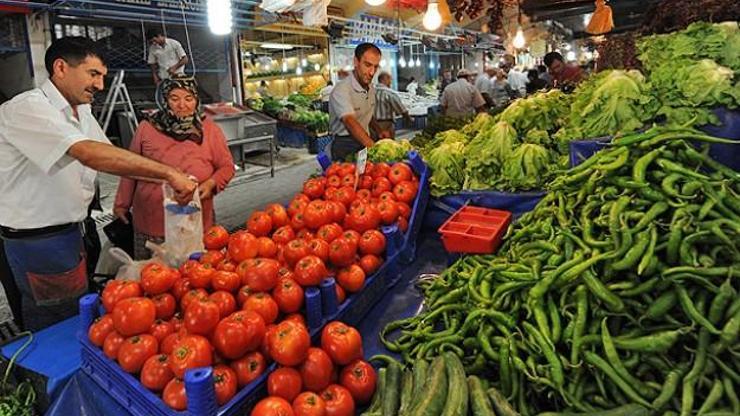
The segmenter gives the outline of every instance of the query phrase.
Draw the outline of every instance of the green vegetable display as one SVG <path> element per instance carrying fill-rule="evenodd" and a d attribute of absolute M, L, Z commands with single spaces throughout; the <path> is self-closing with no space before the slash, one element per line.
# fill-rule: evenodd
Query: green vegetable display
<path fill-rule="evenodd" d="M 464 144 L 459 141 L 451 141 L 449 142 L 444 142 L 430 150 L 425 155 L 425 160 L 432 169 L 432 174 L 430 178 L 430 190 L 432 196 L 439 196 L 459 191 L 461 188 L 465 178 L 464 171 L 465 164 L 464 157 Z"/>
<path fill-rule="evenodd" d="M 391 163 L 405 160 L 409 151 L 414 149 L 408 140 L 383 139 L 376 142 L 368 151 L 368 160 L 374 163 L 381 162 Z"/>
<path fill-rule="evenodd" d="M 540 92 L 524 98 L 518 99 L 509 104 L 503 111 L 496 116 L 496 121 L 504 121 L 511 125 L 517 132 L 526 132 L 532 129 L 536 129 L 544 131 L 553 131 L 564 125 L 568 115 L 571 96 L 565 94 L 559 90 L 552 90 L 547 92 Z"/>
<path fill-rule="evenodd" d="M 465 189 L 490 189 L 490 181 L 495 178 L 500 171 L 508 157 L 512 154 L 517 138 L 517 132 L 506 122 L 498 122 L 489 129 L 480 131 L 470 143 L 464 148 L 465 165 Z"/>
<path fill-rule="evenodd" d="M 461 358 L 467 374 L 482 377 L 523 416 L 545 411 L 566 412 L 601 412 L 605 415 L 682 414 L 740 414 L 736 390 L 740 385 L 740 298 L 740 174 L 714 161 L 692 143 L 733 142 L 708 136 L 688 128 L 657 127 L 615 139 L 611 146 L 553 180 L 546 198 L 510 228 L 499 255 L 465 256 L 437 277 L 418 282 L 424 293 L 426 309 L 419 315 L 390 323 L 380 332 L 381 339 L 389 350 L 399 353 L 408 364 L 453 353 Z"/>

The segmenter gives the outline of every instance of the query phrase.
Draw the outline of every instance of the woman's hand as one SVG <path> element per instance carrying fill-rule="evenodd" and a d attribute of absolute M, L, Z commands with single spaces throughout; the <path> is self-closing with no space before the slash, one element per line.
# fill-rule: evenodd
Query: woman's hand
<path fill-rule="evenodd" d="M 127 215 L 129 211 L 128 209 L 124 208 L 114 208 L 113 211 L 114 215 L 121 220 L 125 224 L 129 224 L 129 221 Z"/>
<path fill-rule="evenodd" d="M 209 199 L 213 197 L 215 193 L 216 183 L 211 177 L 198 186 L 198 188 L 200 199 Z"/>

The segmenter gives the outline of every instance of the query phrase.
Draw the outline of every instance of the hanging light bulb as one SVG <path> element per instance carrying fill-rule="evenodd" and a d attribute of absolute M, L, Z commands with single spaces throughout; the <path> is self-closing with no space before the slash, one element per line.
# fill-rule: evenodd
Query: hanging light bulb
<path fill-rule="evenodd" d="M 288 71 L 288 67 L 287 62 L 286 60 L 283 60 L 282 65 L 282 72 L 286 72 Z"/>
<path fill-rule="evenodd" d="M 306 58 L 304 58 L 306 57 L 302 58 L 301 62 L 301 66 L 305 67 L 306 66 L 308 65 L 308 62 Z"/>
<path fill-rule="evenodd" d="M 437 29 L 441 26 L 442 21 L 442 17 L 439 11 L 439 5 L 437 0 L 429 0 L 427 9 L 424 15 L 422 23 L 425 29 L 433 31 Z"/>
<path fill-rule="evenodd" d="M 301 66 L 297 66 L 295 71 L 296 75 L 302 75 L 303 71 L 302 72 L 302 68 Z"/>
<path fill-rule="evenodd" d="M 207 0 L 207 7 L 208 23 L 211 32 L 216 35 L 225 35 L 231 33 L 232 29 L 232 22 L 233 18 L 232 15 L 231 0 Z"/>
<path fill-rule="evenodd" d="M 315 65 L 314 63 L 314 70 L 318 72 L 319 70 L 320 72 L 320 64 L 316 63 Z"/>
<path fill-rule="evenodd" d="M 384 59 L 381 59 L 380 64 L 381 67 L 385 67 L 387 63 L 388 62 Z"/>
<path fill-rule="evenodd" d="M 568 51 L 566 54 L 566 60 L 571 61 L 577 60 L 576 59 L 576 53 L 573 51 Z"/>
<path fill-rule="evenodd" d="M 399 58 L 398 65 L 402 68 L 406 68 L 407 64 L 407 63 L 403 55 Z"/>
<path fill-rule="evenodd" d="M 367 4 L 371 6 L 378 6 L 384 4 L 386 0 L 365 0 L 366 4 Z"/>
<path fill-rule="evenodd" d="M 419 56 L 417 56 L 416 63 L 416 67 L 421 67 L 422 64 Z"/>
<path fill-rule="evenodd" d="M 526 44 L 526 42 L 522 28 L 518 26 L 518 28 L 514 38 L 512 42 L 513 46 L 518 49 L 523 49 Z"/>
<path fill-rule="evenodd" d="M 431 59 L 430 57 L 429 66 L 428 64 L 429 69 L 434 69 L 434 63 Z"/>

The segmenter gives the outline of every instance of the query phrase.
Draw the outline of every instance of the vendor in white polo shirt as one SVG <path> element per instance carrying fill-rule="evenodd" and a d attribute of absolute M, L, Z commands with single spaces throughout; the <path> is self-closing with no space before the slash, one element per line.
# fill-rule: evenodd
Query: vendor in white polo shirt
<path fill-rule="evenodd" d="M 95 92 L 101 91 L 107 70 L 104 59 L 94 42 L 83 37 L 69 37 L 56 40 L 46 52 L 45 63 L 50 78 L 38 88 L 22 93 L 0 106 L 0 195 L 0 232 L 9 264 L 21 293 L 23 320 L 27 329 L 35 331 L 76 314 L 78 297 L 88 291 L 84 249 L 80 231 L 80 222 L 86 218 L 95 188 L 96 170 L 123 176 L 132 176 L 170 183 L 181 202 L 188 202 L 197 186 L 184 173 L 110 144 L 91 112 L 90 106 Z"/>
<path fill-rule="evenodd" d="M 330 125 L 330 131 L 333 137 L 331 148 L 331 156 L 334 161 L 344 161 L 350 155 L 362 149 L 371 147 L 374 143 L 370 135 L 370 129 L 380 138 L 391 138 L 391 133 L 383 130 L 378 126 L 373 117 L 375 106 L 375 90 L 371 83 L 380 65 L 381 55 L 380 49 L 371 43 L 364 43 L 357 46 L 354 53 L 354 68 L 351 74 L 336 84 L 331 93 L 329 103 Z"/>
<path fill-rule="evenodd" d="M 162 30 L 153 29 L 147 32 L 147 38 L 150 45 L 147 62 L 151 67 L 153 79 L 155 84 L 159 84 L 162 80 L 169 79 L 176 75 L 183 75 L 185 66 L 189 61 L 187 54 L 179 41 L 171 38 L 167 38 Z"/>

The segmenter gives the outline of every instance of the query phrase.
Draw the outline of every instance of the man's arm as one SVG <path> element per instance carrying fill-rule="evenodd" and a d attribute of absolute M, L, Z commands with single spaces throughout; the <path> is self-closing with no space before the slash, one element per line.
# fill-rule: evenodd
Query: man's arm
<path fill-rule="evenodd" d="M 121 149 L 109 144 L 102 143 L 92 140 L 82 140 L 71 145 L 66 153 L 84 165 L 98 171 L 105 172 L 119 176 L 159 179 L 167 182 L 176 191 L 178 202 L 183 203 L 189 201 L 197 185 L 183 173 L 174 168 L 136 154 L 127 150 Z"/>
<path fill-rule="evenodd" d="M 155 84 L 158 84 L 160 81 L 160 79 L 158 75 L 158 64 L 156 63 L 154 63 L 149 65 L 151 69 L 153 78 Z"/>
<path fill-rule="evenodd" d="M 177 63 L 173 66 L 168 69 L 169 73 L 174 75 L 179 68 L 184 66 L 185 65 L 189 62 L 187 55 L 183 55 Z"/>
<path fill-rule="evenodd" d="M 349 133 L 355 140 L 359 142 L 366 147 L 372 147 L 374 143 L 372 139 L 352 113 L 341 118 L 341 120 L 347 129 Z M 378 132 L 377 125 L 373 119 L 370 123 L 370 128 L 377 132 Z"/>

